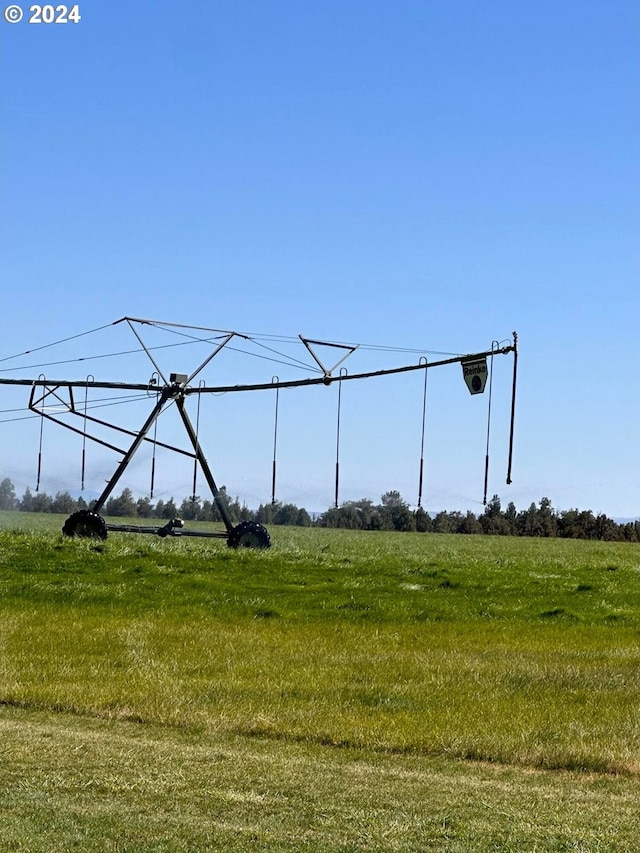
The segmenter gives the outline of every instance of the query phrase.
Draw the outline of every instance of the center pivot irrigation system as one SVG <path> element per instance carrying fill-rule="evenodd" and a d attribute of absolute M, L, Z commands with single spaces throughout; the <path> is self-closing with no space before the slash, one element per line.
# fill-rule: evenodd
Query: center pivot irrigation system
<path fill-rule="evenodd" d="M 223 495 L 217 485 L 199 440 L 200 400 L 202 395 L 265 390 L 276 391 L 272 475 L 272 503 L 275 503 L 277 424 L 279 389 L 338 383 L 338 406 L 335 475 L 335 506 L 338 507 L 340 418 L 341 389 L 344 382 L 417 371 L 424 371 L 418 507 L 421 507 L 424 462 L 425 419 L 428 369 L 460 362 L 464 380 L 471 394 L 481 394 L 489 386 L 484 492 L 486 502 L 489 461 L 489 441 L 493 360 L 495 356 L 514 353 L 507 482 L 511 484 L 517 367 L 517 335 L 514 331 L 511 343 L 493 341 L 490 350 L 462 355 L 453 355 L 430 361 L 423 355 L 416 364 L 351 374 L 341 365 L 360 345 L 298 337 L 315 363 L 310 369 L 317 374 L 308 378 L 284 381 L 275 376 L 267 383 L 209 386 L 202 379 L 194 386 L 194 380 L 222 349 L 233 340 L 259 342 L 259 336 L 168 322 L 125 317 L 109 325 L 127 324 L 137 339 L 141 349 L 153 364 L 154 372 L 147 383 L 97 381 L 91 374 L 84 380 L 50 380 L 41 373 L 37 379 L 0 378 L 0 385 L 31 386 L 29 409 L 41 417 L 36 492 L 39 486 L 42 457 L 42 426 L 46 418 L 82 436 L 82 486 L 84 490 L 85 446 L 88 439 L 120 454 L 122 458 L 100 495 L 89 508 L 73 512 L 61 529 L 66 536 L 106 538 L 109 531 L 151 533 L 160 536 L 189 536 L 226 539 L 230 547 L 270 547 L 270 535 L 265 527 L 254 521 L 233 522 Z M 145 443 L 152 444 L 151 497 L 153 493 L 156 446 L 193 459 L 193 498 L 195 502 L 197 471 L 201 469 L 225 527 L 225 533 L 185 529 L 183 520 L 175 517 L 163 525 L 145 526 L 107 523 L 100 513 L 137 451 Z M 144 342 L 138 329 L 144 326 L 168 330 L 213 348 L 202 362 L 190 373 L 163 373 L 152 353 L 155 348 Z M 132 430 L 88 414 L 87 396 L 90 389 L 126 392 L 143 392 L 156 402 L 139 430 Z M 175 405 L 192 448 L 187 450 L 157 440 L 156 427 L 159 416 L 169 405 Z M 131 438 L 130 446 L 119 448 L 90 431 L 107 427 Z M 186 411 L 187 399 L 193 396 L 197 399 L 196 426 Z M 62 415 L 76 415 L 75 426 L 60 419 Z M 325 351 L 338 358 L 329 367 L 324 362 L 329 358 Z M 297 339 L 261 336 L 269 341 Z M 186 329 L 200 333 L 198 338 L 184 333 Z M 56 343 L 63 343 L 90 333 L 86 332 Z M 272 353 L 281 354 L 270 346 L 259 344 Z M 295 367 L 310 367 L 295 359 Z"/>

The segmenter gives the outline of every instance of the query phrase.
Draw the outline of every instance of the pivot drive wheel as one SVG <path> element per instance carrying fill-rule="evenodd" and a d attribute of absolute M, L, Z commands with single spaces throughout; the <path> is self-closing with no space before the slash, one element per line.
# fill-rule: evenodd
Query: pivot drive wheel
<path fill-rule="evenodd" d="M 72 514 L 66 521 L 62 529 L 63 534 L 70 537 L 96 538 L 103 539 L 107 539 L 107 530 L 105 520 L 99 515 L 89 510 L 81 510 Z"/>
<path fill-rule="evenodd" d="M 258 523 L 250 521 L 243 521 L 230 531 L 227 541 L 228 546 L 234 548 L 242 547 L 261 548 L 266 548 L 270 547 L 270 537 L 267 529 Z"/>

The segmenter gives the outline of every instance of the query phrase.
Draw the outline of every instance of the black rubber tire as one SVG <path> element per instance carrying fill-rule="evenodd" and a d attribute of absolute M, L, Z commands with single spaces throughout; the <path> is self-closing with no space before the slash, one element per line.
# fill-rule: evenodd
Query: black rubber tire
<path fill-rule="evenodd" d="M 107 538 L 107 530 L 105 520 L 99 515 L 89 510 L 81 510 L 72 514 L 66 521 L 62 529 L 63 534 L 70 537 L 75 537 L 105 539 Z"/>
<path fill-rule="evenodd" d="M 265 527 L 258 523 L 251 521 L 243 521 L 230 531 L 227 541 L 228 546 L 234 548 L 242 547 L 261 548 L 269 548 L 271 544 L 270 536 Z"/>

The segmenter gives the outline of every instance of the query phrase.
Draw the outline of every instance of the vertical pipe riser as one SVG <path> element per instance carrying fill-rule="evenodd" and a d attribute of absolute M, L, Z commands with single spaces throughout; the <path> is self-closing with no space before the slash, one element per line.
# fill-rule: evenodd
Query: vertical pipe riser
<path fill-rule="evenodd" d="M 514 330 L 513 335 L 514 344 L 513 345 L 514 358 L 513 369 L 512 396 L 510 426 L 509 448 L 508 459 L 508 466 L 506 482 L 509 486 L 512 482 L 511 476 L 512 468 L 513 447 L 514 437 L 515 409 L 516 397 L 517 369 L 518 352 L 517 347 L 518 336 Z"/>

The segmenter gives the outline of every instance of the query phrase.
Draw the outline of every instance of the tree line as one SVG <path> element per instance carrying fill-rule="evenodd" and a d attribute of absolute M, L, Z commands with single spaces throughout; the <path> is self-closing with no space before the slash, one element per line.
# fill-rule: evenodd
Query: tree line
<path fill-rule="evenodd" d="M 542 498 L 538 504 L 532 503 L 527 510 L 518 511 L 512 501 L 503 512 L 500 497 L 495 494 L 478 516 L 472 512 L 446 511 L 430 514 L 423 509 L 412 510 L 396 490 L 382 495 L 381 504 L 377 506 L 367 499 L 345 503 L 324 513 L 316 522 L 322 526 L 361 529 L 403 530 L 420 532 L 568 538 L 640 542 L 640 520 L 619 524 L 603 514 L 596 515 L 590 510 L 569 509 L 558 512 L 553 507 L 549 498 Z"/>
<path fill-rule="evenodd" d="M 203 500 L 198 496 L 186 497 L 178 504 L 172 496 L 167 500 L 161 499 L 154 503 L 146 496 L 136 498 L 130 488 L 125 488 L 119 495 L 109 498 L 104 505 L 103 514 L 110 517 L 122 517 L 148 519 L 168 519 L 179 517 L 186 521 L 194 520 L 220 522 L 222 518 L 217 504 L 211 500 Z M 13 510 L 27 512 L 70 514 L 76 511 L 90 508 L 90 504 L 82 496 L 75 498 L 67 491 L 59 491 L 53 497 L 42 491 L 34 493 L 27 487 L 21 499 L 16 496 L 14 485 L 8 477 L 0 482 L 0 510 Z M 263 524 L 291 524 L 301 526 L 311 526 L 312 520 L 306 509 L 278 502 L 261 505 L 255 511 L 240 503 L 238 498 L 231 498 L 223 485 L 220 490 L 220 498 L 234 523 L 247 520 L 257 521 Z"/>
<path fill-rule="evenodd" d="M 290 503 L 266 503 L 253 510 L 229 495 L 223 485 L 220 496 L 233 522 L 254 521 L 264 524 L 310 526 L 364 530 L 414 531 L 424 533 L 446 533 L 565 538 L 640 542 L 640 520 L 618 523 L 603 514 L 595 515 L 592 511 L 573 509 L 558 511 L 553 507 L 550 499 L 545 497 L 519 512 L 511 501 L 503 511 L 499 496 L 495 494 L 478 516 L 472 512 L 446 511 L 430 514 L 421 507 L 414 511 L 397 490 L 382 494 L 379 505 L 365 498 L 330 508 L 313 520 L 307 510 Z M 185 520 L 222 521 L 216 502 L 196 497 L 185 497 L 178 505 L 173 497 L 153 503 L 149 497 L 137 497 L 126 487 L 120 495 L 112 497 L 105 503 L 104 514 L 108 516 L 148 519 L 168 519 L 179 517 Z M 52 496 L 42 492 L 33 493 L 27 488 L 21 499 L 16 496 L 13 484 L 8 477 L 0 482 L 0 510 L 69 514 L 91 506 L 81 497 L 75 498 L 65 491 Z"/>

